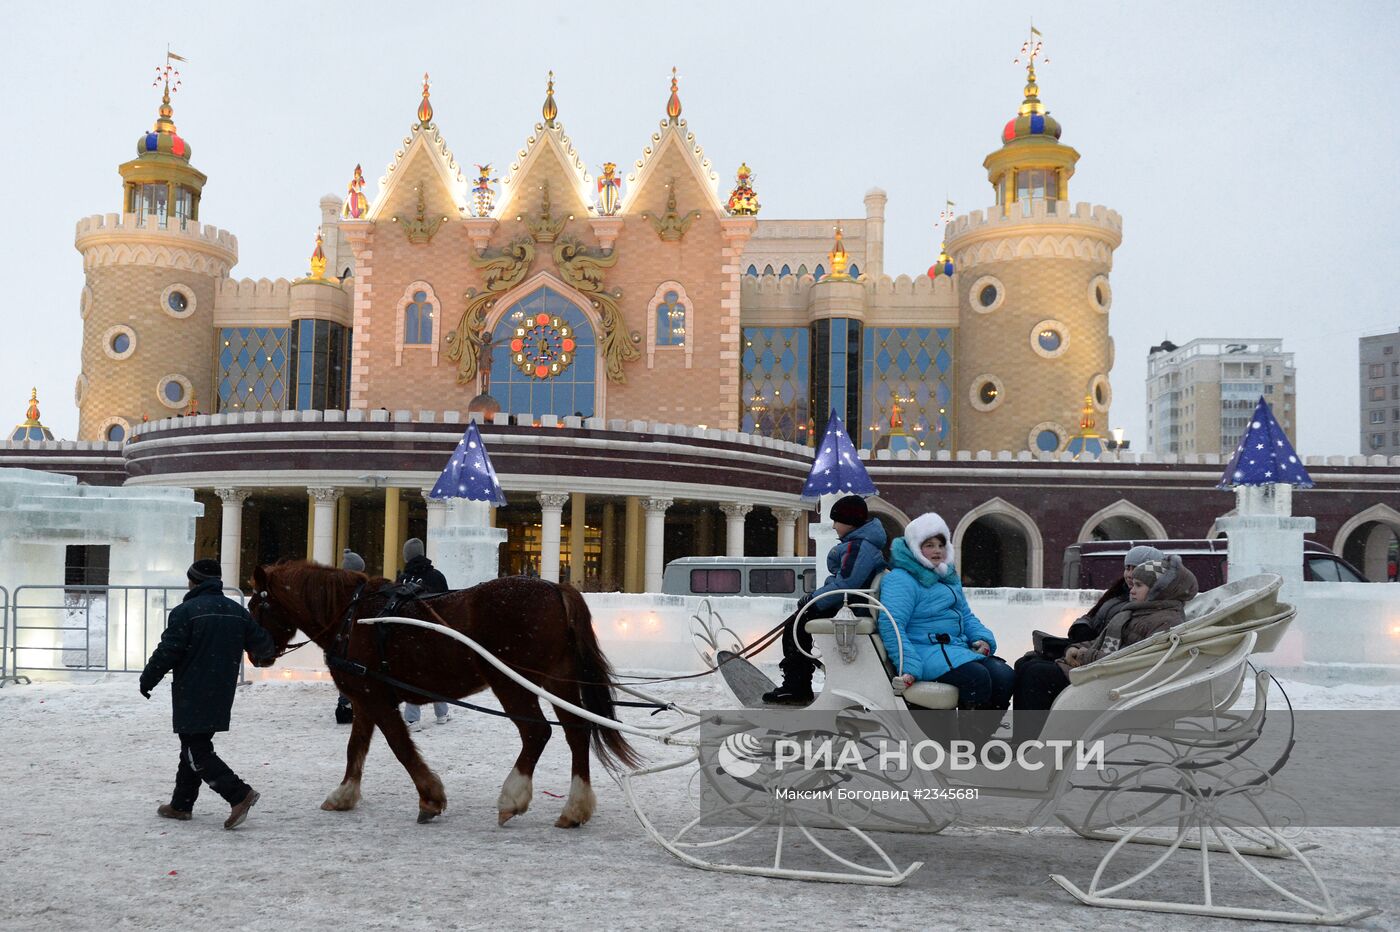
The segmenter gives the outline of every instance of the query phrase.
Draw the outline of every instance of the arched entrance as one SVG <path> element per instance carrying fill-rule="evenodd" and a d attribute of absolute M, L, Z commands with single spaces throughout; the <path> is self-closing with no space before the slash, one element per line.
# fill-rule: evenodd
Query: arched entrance
<path fill-rule="evenodd" d="M 1387 581 L 1394 578 L 1393 569 L 1396 565 L 1397 553 L 1400 549 L 1400 513 L 1384 505 L 1376 505 L 1355 516 L 1342 526 L 1333 544 L 1333 550 L 1358 569 L 1371 581 Z"/>
<path fill-rule="evenodd" d="M 1121 499 L 1093 514 L 1084 524 L 1077 539 L 1079 542 L 1109 540 L 1163 540 L 1168 538 L 1165 528 L 1153 515 L 1125 499 Z"/>
<path fill-rule="evenodd" d="M 1044 550 L 1042 537 L 1033 520 L 1024 512 L 999 497 L 974 509 L 963 517 L 954 533 L 955 558 L 965 585 L 977 587 L 1026 587 L 1037 588 L 1042 585 Z"/>

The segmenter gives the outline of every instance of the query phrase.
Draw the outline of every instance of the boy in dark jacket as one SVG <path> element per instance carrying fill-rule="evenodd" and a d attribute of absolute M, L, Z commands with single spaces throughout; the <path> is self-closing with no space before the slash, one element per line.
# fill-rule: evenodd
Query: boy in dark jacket
<path fill-rule="evenodd" d="M 232 806 L 224 827 L 231 830 L 243 822 L 260 795 L 245 783 L 213 752 L 213 734 L 229 730 L 239 665 L 245 651 L 258 660 L 270 659 L 277 651 L 272 640 L 241 605 L 223 595 L 220 563 L 206 558 L 193 563 L 187 571 L 190 592 L 171 613 L 164 633 L 140 677 L 140 692 L 146 699 L 168 671 L 174 671 L 172 690 L 173 729 L 180 737 L 181 753 L 172 802 L 157 807 L 159 817 L 189 821 L 202 782 L 206 783 Z"/>
<path fill-rule="evenodd" d="M 796 620 L 800 614 L 804 621 L 814 618 L 832 618 L 844 604 L 841 595 L 822 598 L 824 594 L 844 589 L 868 589 L 878 572 L 887 568 L 884 552 L 888 537 L 879 519 L 870 516 L 865 500 L 859 496 L 849 494 L 833 503 L 829 516 L 839 536 L 839 541 L 827 555 L 827 564 L 830 575 L 826 582 L 799 603 L 798 611 L 786 619 L 782 637 L 784 659 L 780 665 L 783 672 L 783 685 L 763 695 L 764 703 L 791 705 L 808 705 L 814 700 L 811 683 L 816 667 L 815 661 L 798 650 L 799 643 L 804 651 L 811 652 L 812 636 L 804 629 L 798 630 Z M 810 602 L 816 602 L 804 615 L 801 610 Z"/>

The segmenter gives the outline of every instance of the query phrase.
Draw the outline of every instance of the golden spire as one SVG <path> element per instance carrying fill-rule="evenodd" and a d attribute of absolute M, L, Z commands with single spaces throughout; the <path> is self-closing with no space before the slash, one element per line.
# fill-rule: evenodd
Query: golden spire
<path fill-rule="evenodd" d="M 847 271 L 848 261 L 848 254 L 844 246 L 842 227 L 838 221 L 835 231 L 835 241 L 833 249 L 828 255 L 830 269 L 822 281 L 852 281 L 851 277 Z"/>
<path fill-rule="evenodd" d="M 37 389 L 32 388 L 30 401 L 25 414 L 25 420 L 16 426 L 9 439 L 16 442 L 25 440 L 40 441 L 54 439 L 52 432 L 41 423 L 37 397 Z"/>
<path fill-rule="evenodd" d="M 547 90 L 546 97 L 542 109 L 545 126 L 553 128 L 558 114 L 558 109 L 553 95 L 554 87 L 553 73 L 551 69 L 548 73 Z"/>
<path fill-rule="evenodd" d="M 681 104 L 678 94 L 678 78 L 677 69 L 673 66 L 670 87 L 671 93 L 667 104 L 666 111 L 669 123 L 674 124 L 678 123 L 682 110 Z"/>
<path fill-rule="evenodd" d="M 1036 59 L 1042 55 L 1043 39 L 1039 31 L 1032 24 L 1030 38 L 1023 44 L 1020 55 L 1015 61 L 1020 64 L 1023 58 L 1027 71 L 1027 83 L 1025 87 L 1025 98 L 1018 112 L 1020 116 L 1043 115 L 1047 112 L 1038 95 L 1038 87 L 1035 69 Z M 1048 62 L 1048 57 L 1043 60 Z"/>
<path fill-rule="evenodd" d="M 417 116 L 420 128 L 427 129 L 433 117 L 433 110 L 429 99 L 430 93 L 430 86 L 429 75 L 426 71 L 423 78 L 422 97 L 417 112 Z"/>
<path fill-rule="evenodd" d="M 315 280 L 325 280 L 325 273 L 327 262 L 323 249 L 323 233 L 318 229 L 315 248 L 310 258 L 310 269 L 309 278 Z"/>
<path fill-rule="evenodd" d="M 173 109 L 171 103 L 171 94 L 178 91 L 181 85 L 180 72 L 171 64 L 172 60 L 185 61 L 181 57 L 168 51 L 166 65 L 156 68 L 156 76 L 153 86 L 163 86 L 162 101 L 158 111 L 158 117 L 153 127 L 153 132 L 175 134 L 176 128 L 173 122 Z"/>
<path fill-rule="evenodd" d="M 31 389 L 31 397 L 29 405 L 26 411 L 26 417 L 25 426 L 40 426 L 40 412 L 37 400 L 37 387 Z"/>

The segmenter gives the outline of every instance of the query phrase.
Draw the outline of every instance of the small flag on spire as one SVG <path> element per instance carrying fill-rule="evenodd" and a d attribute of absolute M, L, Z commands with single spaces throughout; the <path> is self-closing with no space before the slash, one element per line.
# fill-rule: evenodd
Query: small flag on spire
<path fill-rule="evenodd" d="M 432 499 L 441 500 L 460 498 L 475 501 L 483 501 L 499 506 L 507 504 L 505 497 L 474 420 L 469 425 L 429 495 Z"/>
<path fill-rule="evenodd" d="M 187 62 L 186 58 L 180 55 L 175 53 L 168 50 L 167 53 L 167 59 L 183 62 Z"/>
<path fill-rule="evenodd" d="M 1288 484 L 1303 488 L 1312 488 L 1314 483 L 1262 395 L 1245 434 L 1223 474 L 1217 488 L 1226 489 L 1238 486 Z"/>
<path fill-rule="evenodd" d="M 829 419 L 825 435 L 817 446 L 813 464 L 800 498 L 807 501 L 815 501 L 825 494 L 848 495 L 876 495 L 877 491 L 858 455 L 840 418 L 833 409 Z"/>

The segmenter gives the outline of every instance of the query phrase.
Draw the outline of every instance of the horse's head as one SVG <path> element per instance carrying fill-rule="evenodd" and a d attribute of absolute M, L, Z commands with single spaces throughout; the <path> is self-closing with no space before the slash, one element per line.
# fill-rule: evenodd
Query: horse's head
<path fill-rule="evenodd" d="M 274 643 L 277 652 L 264 660 L 254 662 L 257 667 L 269 667 L 288 650 L 288 644 L 298 629 L 298 625 L 291 612 L 279 602 L 279 594 L 275 587 L 273 568 L 257 566 L 254 571 L 254 591 L 248 603 L 248 610 L 254 621 L 267 631 Z"/>

